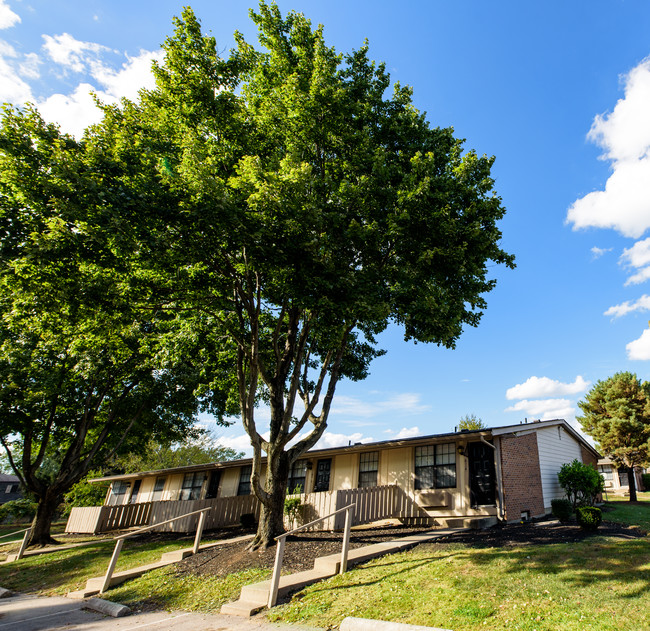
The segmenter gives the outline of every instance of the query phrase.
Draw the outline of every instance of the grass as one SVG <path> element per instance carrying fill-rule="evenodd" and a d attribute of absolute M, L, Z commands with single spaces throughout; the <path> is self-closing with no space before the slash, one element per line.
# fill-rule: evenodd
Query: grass
<path fill-rule="evenodd" d="M 88 579 L 105 574 L 115 543 L 113 539 L 98 539 L 94 545 L 58 551 L 37 556 L 25 557 L 19 561 L 0 566 L 0 585 L 4 588 L 25 593 L 35 593 L 43 595 L 63 594 L 83 588 Z M 141 542 L 137 540 L 126 540 L 117 565 L 117 571 L 139 566 L 157 561 L 163 553 L 191 546 L 191 540 L 186 539 L 169 542 Z"/>
<path fill-rule="evenodd" d="M 606 507 L 614 509 L 614 512 L 607 512 L 604 516 L 606 520 L 637 526 L 647 533 L 650 533 L 650 492 L 637 492 L 637 503 L 629 503 L 629 497 L 617 496 L 608 493 L 608 502 L 606 502 Z"/>
<path fill-rule="evenodd" d="M 474 548 L 464 545 L 423 545 L 412 551 L 375 560 L 349 572 L 303 590 L 291 602 L 268 613 L 270 620 L 335 628 L 346 615 L 453 629 L 457 631 L 481 629 L 516 629 L 534 631 L 598 629 L 602 631 L 628 629 L 636 631 L 650 628 L 650 542 L 647 538 L 635 540 L 619 540 L 595 538 L 578 544 L 561 544 L 542 546 L 526 546 L 505 550 L 494 548 Z"/>
<path fill-rule="evenodd" d="M 270 578 L 270 570 L 257 568 L 231 574 L 225 577 L 196 576 L 190 575 L 176 576 L 172 566 L 155 570 L 114 588 L 101 597 L 127 605 L 136 611 L 151 608 L 161 608 L 171 610 L 199 611 L 209 613 L 218 612 L 222 604 L 238 599 L 242 587 L 248 584 L 260 582 Z"/>
<path fill-rule="evenodd" d="M 626 540 L 595 536 L 580 543 L 504 548 L 481 548 L 458 544 L 420 546 L 412 551 L 383 557 L 299 592 L 290 603 L 276 608 L 267 614 L 272 621 L 336 628 L 346 615 L 442 627 L 461 631 L 515 629 L 523 631 L 625 630 L 650 631 L 650 537 Z M 214 612 L 224 603 L 237 599 L 242 586 L 269 578 L 269 570 L 257 569 L 235 573 L 223 578 L 175 574 L 172 566 L 153 571 L 111 590 L 104 596 L 137 609 L 159 608 Z M 87 577 L 103 575 L 112 549 L 111 541 L 96 546 L 30 558 L 0 568 L 0 586 L 21 591 L 53 594 L 81 588 Z M 650 493 L 639 494 L 640 504 L 632 505 L 611 497 L 605 519 L 638 526 L 650 532 Z M 127 542 L 117 570 L 153 561 L 164 551 L 188 546 L 188 542 L 144 544 Z"/>

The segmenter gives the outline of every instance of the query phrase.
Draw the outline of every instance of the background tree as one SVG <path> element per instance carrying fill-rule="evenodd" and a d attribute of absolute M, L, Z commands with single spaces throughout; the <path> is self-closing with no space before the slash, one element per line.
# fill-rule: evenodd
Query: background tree
<path fill-rule="evenodd" d="M 584 401 L 577 403 L 584 415 L 577 418 L 584 432 L 595 439 L 599 450 L 608 456 L 620 466 L 624 466 L 630 469 L 629 482 L 630 501 L 637 501 L 634 468 L 646 465 L 650 459 L 650 384 L 640 381 L 634 373 L 620 372 L 605 380 L 597 382 L 586 396 Z"/>
<path fill-rule="evenodd" d="M 117 459 L 114 468 L 124 473 L 159 470 L 197 464 L 204 464 L 239 459 L 245 456 L 244 452 L 238 452 L 234 449 L 217 444 L 213 436 L 206 432 L 202 432 L 197 436 L 188 438 L 180 442 L 172 443 L 163 443 L 155 439 L 150 439 L 141 452 L 131 453 Z"/>
<path fill-rule="evenodd" d="M 269 545 L 283 529 L 283 505 L 290 466 L 323 435 L 338 379 L 364 379 L 372 359 L 383 352 L 376 347 L 376 336 L 392 322 L 404 328 L 404 338 L 453 348 L 465 325 L 477 326 L 486 303 L 484 296 L 496 283 L 487 277 L 488 261 L 513 267 L 513 258 L 499 247 L 501 234 L 496 224 L 505 211 L 494 192 L 490 170 L 494 159 L 466 152 L 451 129 L 432 128 L 412 104 L 410 88 L 390 84 L 384 65 L 369 61 L 366 46 L 343 56 L 325 45 L 322 26 L 315 30 L 303 15 L 291 12 L 284 19 L 275 5 L 261 4 L 259 13 L 250 13 L 259 30 L 259 51 L 236 34 L 237 47 L 226 60 L 218 56 L 214 39 L 203 35 L 198 21 L 188 8 L 164 45 L 165 61 L 155 68 L 157 88 L 143 95 L 140 104 L 106 109 L 106 140 L 143 156 L 143 167 L 168 196 L 149 214 L 146 235 L 157 247 L 150 252 L 151 277 L 165 284 L 166 300 L 160 309 L 183 311 L 187 327 L 205 332 L 204 342 L 221 377 L 210 389 L 232 392 L 253 448 L 252 490 L 262 503 L 258 533 L 252 547 Z M 255 407 L 263 399 L 272 413 L 268 438 L 255 422 Z M 262 454 L 267 456 L 266 478 L 261 475 Z"/>
<path fill-rule="evenodd" d="M 487 425 L 481 419 L 477 417 L 473 414 L 468 414 L 461 418 L 458 425 L 458 429 L 461 430 L 465 429 L 470 430 L 478 430 L 487 429 Z"/>
<path fill-rule="evenodd" d="M 130 172 L 128 163 L 116 164 L 100 145 L 87 138 L 79 143 L 43 121 L 33 108 L 18 112 L 5 108 L 0 131 L 0 408 L 0 439 L 10 464 L 26 490 L 39 501 L 30 543 L 50 542 L 50 524 L 64 493 L 93 467 L 152 435 L 162 440 L 178 440 L 190 432 L 199 406 L 196 389 L 201 368 L 195 363 L 195 346 L 173 314 L 155 310 L 153 301 L 138 279 L 137 253 L 130 235 L 138 212 L 138 186 L 124 175 Z"/>

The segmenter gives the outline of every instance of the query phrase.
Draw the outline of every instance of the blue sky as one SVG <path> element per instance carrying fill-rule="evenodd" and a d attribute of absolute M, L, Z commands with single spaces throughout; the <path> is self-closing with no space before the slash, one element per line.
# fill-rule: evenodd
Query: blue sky
<path fill-rule="evenodd" d="M 391 327 L 380 340 L 388 355 L 376 360 L 366 382 L 340 383 L 324 445 L 451 431 L 462 416 L 472 412 L 494 427 L 534 418 L 565 418 L 571 422 L 578 411 L 576 403 L 594 383 L 624 369 L 650 379 L 650 20 L 650 3 L 643 0 L 600 0 L 538 3 L 467 1 L 283 1 L 277 2 L 284 13 L 292 8 L 325 25 L 326 41 L 342 52 L 357 48 L 368 38 L 371 58 L 385 62 L 394 80 L 413 86 L 415 103 L 434 126 L 452 126 L 468 147 L 495 157 L 496 189 L 508 211 L 501 224 L 504 248 L 517 256 L 517 270 L 491 269 L 498 282 L 479 328 L 466 330 L 454 351 L 403 342 L 399 329 Z M 136 99 L 138 88 L 150 85 L 150 60 L 160 55 L 159 45 L 172 30 L 172 16 L 180 14 L 181 4 L 165 1 L 77 0 L 0 0 L 0 100 L 14 103 L 35 102 L 44 116 L 76 135 L 97 116 L 87 92 L 94 90 L 107 102 L 123 96 Z M 248 1 L 202 0 L 191 4 L 207 32 L 211 31 L 224 55 L 233 46 L 235 29 L 255 42 Z M 241 449 L 248 445 L 242 428 L 218 429 L 223 442 Z"/>

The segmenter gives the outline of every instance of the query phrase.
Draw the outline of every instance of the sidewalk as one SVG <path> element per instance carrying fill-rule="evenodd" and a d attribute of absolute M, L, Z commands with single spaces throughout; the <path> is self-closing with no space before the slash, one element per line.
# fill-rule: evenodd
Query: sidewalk
<path fill-rule="evenodd" d="M 38 597 L 19 594 L 0 600 L 0 631 L 41 631 L 64 628 L 68 631 L 134 631 L 145 628 L 150 631 L 317 631 L 313 628 L 288 625 L 273 624 L 263 620 L 254 620 L 220 614 L 202 614 L 187 612 L 168 612 L 160 611 L 134 614 L 121 618 L 112 618 L 83 608 L 84 601 L 77 601 L 62 597 Z"/>

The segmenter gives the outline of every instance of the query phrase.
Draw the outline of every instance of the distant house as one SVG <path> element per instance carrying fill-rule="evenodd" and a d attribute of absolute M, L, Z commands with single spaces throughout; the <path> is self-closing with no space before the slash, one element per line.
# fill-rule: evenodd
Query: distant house
<path fill-rule="evenodd" d="M 598 470 L 603 475 L 605 482 L 605 492 L 626 493 L 629 491 L 629 477 L 631 474 L 628 468 L 619 466 L 608 458 L 601 458 L 598 462 Z M 642 474 L 647 471 L 641 468 L 636 468 L 635 472 L 636 490 L 644 490 L 642 478 Z"/>
<path fill-rule="evenodd" d="M 0 473 L 0 504 L 3 504 L 9 501 L 21 499 L 23 496 L 20 486 L 20 482 L 18 477 L 14 475 Z"/>
<path fill-rule="evenodd" d="M 289 492 L 299 491 L 305 508 L 305 519 L 327 515 L 350 502 L 356 502 L 356 524 L 391 517 L 407 522 L 445 525 L 481 519 L 512 521 L 540 516 L 550 512 L 552 499 L 564 496 L 557 480 L 557 473 L 562 465 L 575 459 L 596 465 L 600 454 L 564 420 L 551 420 L 479 430 L 458 432 L 308 451 L 293 464 L 289 480 Z M 213 506 L 211 526 L 238 523 L 241 513 L 259 511 L 257 499 L 251 495 L 250 480 L 252 460 L 241 460 L 98 478 L 111 483 L 100 520 L 91 526 L 93 530 L 126 526 L 126 516 L 138 514 L 139 523 L 154 523 L 207 506 Z M 90 530 L 80 515 L 68 524 L 68 532 L 86 532 Z M 332 518 L 327 527 L 338 529 L 340 520 Z M 176 526 L 191 529 L 189 522 Z"/>

